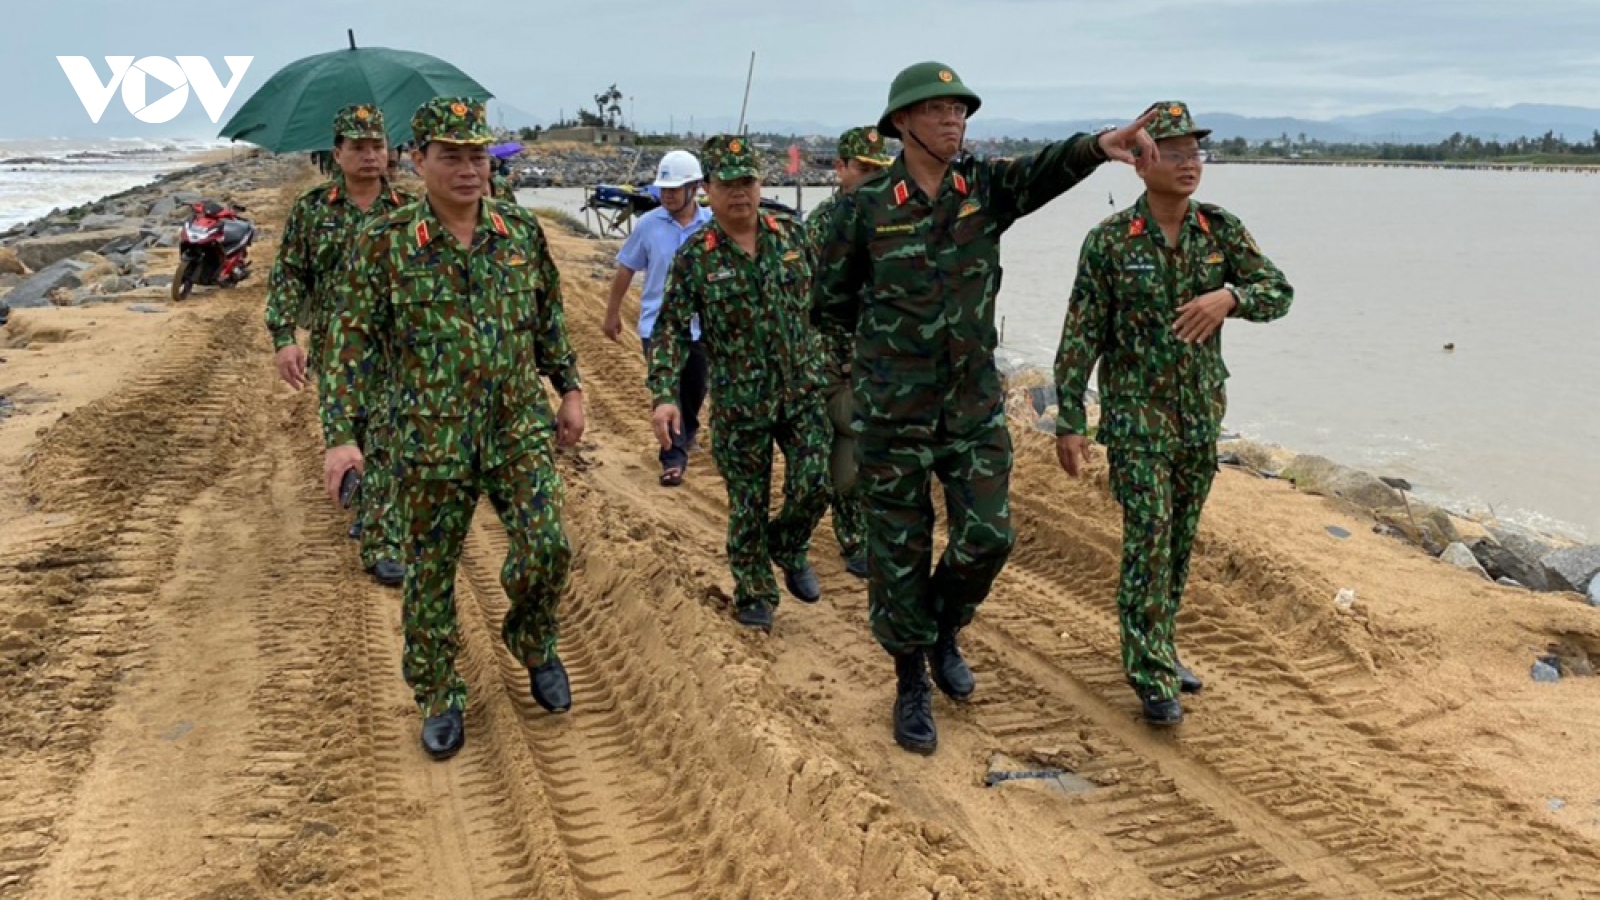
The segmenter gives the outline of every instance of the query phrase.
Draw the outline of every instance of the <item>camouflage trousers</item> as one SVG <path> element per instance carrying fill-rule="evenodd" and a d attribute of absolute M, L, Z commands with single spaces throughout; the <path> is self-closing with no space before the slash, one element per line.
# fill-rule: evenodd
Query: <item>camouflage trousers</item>
<path fill-rule="evenodd" d="M 712 455 L 725 481 L 730 509 L 726 549 L 736 585 L 735 604 L 741 607 L 756 604 L 775 607 L 780 599 L 772 564 L 789 571 L 806 566 L 811 535 L 827 508 L 829 493 L 827 470 L 830 432 L 821 396 L 816 394 L 812 400 L 783 407 L 776 421 L 755 422 L 714 419 Z M 785 456 L 784 504 L 777 517 L 771 517 L 771 487 L 775 446 Z"/>
<path fill-rule="evenodd" d="M 995 423 L 963 436 L 945 434 L 941 425 L 930 438 L 911 438 L 868 431 L 859 438 L 859 491 L 865 515 L 869 569 L 869 617 L 873 635 L 886 650 L 896 655 L 934 644 L 941 628 L 959 628 L 969 624 L 1005 563 L 1015 542 L 1009 504 L 1009 478 L 1012 465 L 1012 442 L 1004 424 Z M 932 561 L 934 517 L 931 478 L 937 477 L 944 487 L 949 534 L 947 546 L 936 568 Z"/>
<path fill-rule="evenodd" d="M 425 717 L 466 706 L 466 685 L 454 665 L 460 643 L 454 589 L 457 562 L 481 492 L 488 496 L 507 533 L 509 547 L 499 578 L 511 604 L 502 625 L 502 638 L 516 660 L 531 669 L 554 656 L 558 639 L 557 606 L 569 574 L 570 550 L 561 522 L 563 487 L 548 449 L 529 454 L 465 481 L 429 478 L 401 463 L 397 497 L 408 542 L 403 597 L 403 672 Z"/>
<path fill-rule="evenodd" d="M 832 487 L 831 502 L 833 527 L 843 556 L 853 559 L 865 550 L 865 523 L 857 493 L 857 439 L 852 425 L 854 396 L 848 379 L 838 378 L 829 380 L 825 394 L 828 417 L 832 425 L 832 441 L 829 468 Z"/>
<path fill-rule="evenodd" d="M 1121 624 L 1123 665 L 1129 681 L 1141 695 L 1154 694 L 1167 699 L 1178 695 L 1175 622 L 1188 575 L 1191 552 L 1202 510 L 1217 470 L 1216 453 L 1212 445 L 1181 446 L 1168 455 L 1134 449 L 1110 448 L 1109 453 L 1111 491 L 1123 508 L 1124 532 L 1119 589 L 1116 600 Z"/>
<path fill-rule="evenodd" d="M 394 495 L 396 484 L 394 462 L 389 445 L 392 429 L 384 419 L 357 419 L 355 427 L 356 439 L 364 458 L 362 481 L 355 503 L 356 516 L 362 525 L 360 556 L 363 566 L 369 570 L 382 560 L 403 562 L 405 558 L 402 546 L 403 529 Z"/>

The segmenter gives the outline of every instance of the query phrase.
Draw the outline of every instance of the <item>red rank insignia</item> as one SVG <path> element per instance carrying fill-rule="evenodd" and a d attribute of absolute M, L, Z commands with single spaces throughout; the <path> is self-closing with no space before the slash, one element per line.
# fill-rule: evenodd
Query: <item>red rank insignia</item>
<path fill-rule="evenodd" d="M 902 180 L 896 183 L 893 189 L 893 195 L 897 205 L 903 205 L 909 198 L 909 189 L 905 181 Z"/>
<path fill-rule="evenodd" d="M 428 243 L 430 239 L 429 231 L 425 221 L 417 221 L 414 233 L 418 249 L 420 249 Z"/>
<path fill-rule="evenodd" d="M 963 195 L 968 194 L 968 188 L 967 183 L 963 176 L 959 173 L 953 173 L 953 184 L 956 191 Z"/>
<path fill-rule="evenodd" d="M 1146 223 L 1144 217 L 1134 219 L 1131 223 L 1128 234 L 1131 237 L 1137 237 L 1144 234 L 1146 227 Z"/>

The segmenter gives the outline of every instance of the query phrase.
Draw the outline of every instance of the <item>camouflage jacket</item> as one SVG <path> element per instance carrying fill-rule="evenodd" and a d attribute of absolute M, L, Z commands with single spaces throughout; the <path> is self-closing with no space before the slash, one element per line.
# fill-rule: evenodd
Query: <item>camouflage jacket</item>
<path fill-rule="evenodd" d="M 854 335 L 842 333 L 822 334 L 821 329 L 821 303 L 820 284 L 814 280 L 813 289 L 812 322 L 819 330 L 819 336 L 824 342 L 824 368 L 830 383 L 838 383 L 847 377 Z M 806 216 L 804 225 L 814 264 L 821 259 L 825 244 L 831 237 L 833 221 L 840 208 L 838 192 L 825 198 Z"/>
<path fill-rule="evenodd" d="M 1176 248 L 1169 248 L 1143 197 L 1131 208 L 1112 216 L 1090 231 L 1084 242 L 1055 366 L 1059 405 L 1057 434 L 1087 434 L 1084 397 L 1091 371 L 1098 359 L 1101 418 L 1096 440 L 1104 445 L 1167 452 L 1178 446 L 1215 443 L 1226 407 L 1225 380 L 1229 374 L 1222 357 L 1221 329 L 1203 344 L 1184 344 L 1172 330 L 1180 304 L 1232 283 L 1240 300 L 1232 316 L 1258 322 L 1275 320 L 1288 312 L 1294 292 L 1279 269 L 1263 255 L 1239 219 L 1217 206 L 1192 201 Z"/>
<path fill-rule="evenodd" d="M 714 218 L 680 248 L 670 271 L 652 342 L 648 384 L 655 405 L 676 403 L 678 375 L 689 353 L 691 320 L 698 315 L 709 363 L 713 423 L 774 422 L 788 404 L 820 397 L 822 353 L 810 316 L 811 269 L 808 246 L 799 225 L 766 214 L 758 218 L 756 256 L 748 256 L 733 242 Z"/>
<path fill-rule="evenodd" d="M 350 247 L 362 225 L 370 218 L 385 215 L 418 198 L 385 182 L 376 200 L 364 211 L 349 199 L 342 174 L 336 177 L 301 194 L 290 208 L 274 266 L 269 277 L 266 322 L 276 351 L 295 342 L 296 325 L 320 334 L 326 330 L 336 292 L 345 275 L 340 271 L 348 260 Z"/>
<path fill-rule="evenodd" d="M 1094 137 L 1080 136 L 1048 146 L 1036 155 L 1012 160 L 963 158 L 950 166 L 936 198 L 928 199 L 908 173 L 903 153 L 889 168 L 841 199 L 820 254 L 818 295 L 819 321 L 826 346 L 835 354 L 853 352 L 851 368 L 858 420 L 865 432 L 929 438 L 941 422 L 957 435 L 1001 421 L 1005 410 L 996 362 L 995 298 L 1000 287 L 999 238 L 1020 217 L 1031 213 L 1087 177 L 1102 161 Z"/>
<path fill-rule="evenodd" d="M 492 199 L 514 204 L 518 203 L 515 193 L 515 188 L 506 177 L 496 174 L 491 177 L 491 195 Z"/>
<path fill-rule="evenodd" d="M 484 200 L 472 247 L 462 247 L 423 199 L 365 227 L 355 246 L 351 274 L 341 298 L 321 373 L 322 415 L 327 446 L 354 443 L 353 420 L 363 414 L 360 400 L 375 372 L 387 372 L 396 454 L 419 468 L 429 477 L 457 478 L 496 467 L 551 439 L 555 420 L 539 377 L 547 377 L 559 395 L 580 388 L 575 351 L 568 340 L 559 275 L 536 217 L 519 206 Z"/>

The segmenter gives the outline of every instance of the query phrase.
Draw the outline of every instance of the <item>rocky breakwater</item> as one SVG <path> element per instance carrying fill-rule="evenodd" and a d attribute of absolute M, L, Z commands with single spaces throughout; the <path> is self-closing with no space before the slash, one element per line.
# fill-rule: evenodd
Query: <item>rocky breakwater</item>
<path fill-rule="evenodd" d="M 1280 447 L 1224 435 L 1217 448 L 1219 464 L 1247 471 L 1262 477 L 1285 479 L 1301 492 L 1327 497 L 1357 516 L 1371 520 L 1373 531 L 1409 543 L 1444 563 L 1506 586 L 1540 592 L 1563 592 L 1584 596 L 1590 605 L 1600 608 L 1600 544 L 1583 544 L 1512 524 L 1452 511 L 1416 498 L 1406 480 L 1376 475 L 1311 454 L 1298 454 Z M 1007 383 L 1007 414 L 1014 420 L 1053 435 L 1058 401 L 1049 372 L 1011 360 L 1001 365 Z M 1091 391 L 1088 406 L 1091 436 L 1098 421 L 1098 409 Z"/>
<path fill-rule="evenodd" d="M 190 204 L 206 199 L 228 203 L 246 192 L 293 177 L 300 163 L 290 157 L 278 158 L 255 151 L 238 159 L 177 170 L 149 184 L 65 210 L 58 210 L 0 233 L 0 323 L 12 308 L 73 305 L 112 301 L 148 288 L 164 288 L 172 282 L 180 225 L 190 213 Z"/>

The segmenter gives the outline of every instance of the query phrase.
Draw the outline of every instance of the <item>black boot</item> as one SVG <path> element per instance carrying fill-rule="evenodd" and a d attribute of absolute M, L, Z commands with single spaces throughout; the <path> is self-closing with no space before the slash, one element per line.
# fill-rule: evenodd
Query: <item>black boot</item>
<path fill-rule="evenodd" d="M 553 657 L 548 661 L 529 670 L 532 697 L 541 708 L 550 713 L 562 713 L 569 710 L 572 703 L 568 676 L 561 661 Z"/>
<path fill-rule="evenodd" d="M 846 564 L 845 569 L 847 573 L 859 579 L 866 579 L 869 575 L 869 568 L 867 558 L 864 553 L 849 557 Z"/>
<path fill-rule="evenodd" d="M 403 564 L 390 560 L 380 560 L 369 570 L 378 584 L 387 587 L 398 587 L 403 584 L 406 570 Z"/>
<path fill-rule="evenodd" d="M 792 571 L 784 568 L 785 584 L 787 589 L 791 595 L 802 602 L 810 604 L 818 602 L 821 597 L 820 583 L 812 567 L 808 564 L 800 568 Z"/>
<path fill-rule="evenodd" d="M 974 692 L 975 680 L 970 668 L 961 655 L 957 642 L 958 626 L 941 626 L 938 638 L 928 654 L 933 680 L 942 692 L 953 700 L 964 701 Z"/>
<path fill-rule="evenodd" d="M 462 710 L 449 709 L 438 715 L 425 718 L 421 733 L 421 742 L 424 749 L 434 760 L 444 760 L 453 756 L 464 746 L 464 726 Z"/>
<path fill-rule="evenodd" d="M 759 602 L 738 606 L 735 613 L 736 622 L 749 629 L 770 633 L 772 629 L 774 620 L 774 612 L 773 607 Z"/>
<path fill-rule="evenodd" d="M 1182 723 L 1184 714 L 1181 704 L 1177 698 L 1164 698 L 1154 693 L 1142 695 L 1142 711 L 1145 721 L 1151 725 L 1164 727 L 1175 726 Z"/>
<path fill-rule="evenodd" d="M 1181 692 L 1188 694 L 1197 694 L 1203 690 L 1204 682 L 1191 670 L 1179 661 L 1175 664 Z"/>
<path fill-rule="evenodd" d="M 919 650 L 895 657 L 897 677 L 897 695 L 893 710 L 895 742 L 902 748 L 914 753 L 930 755 L 937 749 L 937 734 L 931 708 L 931 688 L 928 679 L 924 652 Z"/>

